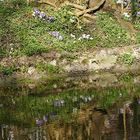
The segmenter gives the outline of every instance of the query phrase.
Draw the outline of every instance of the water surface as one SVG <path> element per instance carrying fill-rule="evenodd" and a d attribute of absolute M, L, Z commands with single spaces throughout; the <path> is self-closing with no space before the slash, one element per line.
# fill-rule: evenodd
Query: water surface
<path fill-rule="evenodd" d="M 82 84 L 88 81 L 81 79 L 77 82 L 75 77 L 75 80 L 78 84 L 74 84 L 72 82 L 66 85 L 66 81 L 60 81 L 60 79 L 55 80 L 50 82 L 45 82 L 45 85 L 39 83 L 37 87 L 31 86 L 19 85 L 13 80 L 0 86 L 1 89 L 0 94 L 0 140 L 140 140 L 140 97 L 139 99 L 140 92 L 140 87 L 132 78 L 124 77 L 123 80 L 123 84 L 120 84 L 120 82 L 113 84 L 106 84 L 109 86 L 97 86 L 99 81 L 94 81 L 95 86 L 86 86 L 85 88 Z M 77 88 L 77 85 L 82 85 L 82 86 Z M 100 82 L 104 82 L 100 80 Z"/>

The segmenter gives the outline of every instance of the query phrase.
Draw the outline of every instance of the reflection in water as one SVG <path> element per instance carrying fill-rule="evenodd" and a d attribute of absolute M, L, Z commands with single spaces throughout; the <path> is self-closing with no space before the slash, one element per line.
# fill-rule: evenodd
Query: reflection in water
<path fill-rule="evenodd" d="M 0 140 L 134 140 L 132 139 L 139 140 L 140 138 L 140 103 L 138 93 L 139 95 L 139 87 L 130 87 L 132 88 L 124 87 L 120 88 L 114 87 L 112 88 L 97 89 L 79 90 L 73 90 L 59 93 L 55 94 L 51 94 L 44 96 L 32 96 L 28 95 L 17 96 L 13 94 L 10 96 L 4 96 L 4 93 L 0 98 Z M 138 91 L 135 94 L 134 91 Z"/>

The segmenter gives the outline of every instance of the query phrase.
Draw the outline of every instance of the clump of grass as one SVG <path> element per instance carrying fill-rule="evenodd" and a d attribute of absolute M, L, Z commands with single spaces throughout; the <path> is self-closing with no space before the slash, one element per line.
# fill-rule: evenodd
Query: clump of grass
<path fill-rule="evenodd" d="M 6 66 L 0 65 L 0 73 L 4 75 L 10 75 L 13 74 L 16 70 L 17 72 L 17 69 L 14 65 L 10 66 Z"/>
<path fill-rule="evenodd" d="M 136 34 L 136 42 L 139 43 L 140 43 L 140 17 L 138 17 L 138 18 L 135 22 L 134 26 L 138 31 Z"/>
<path fill-rule="evenodd" d="M 124 53 L 124 54 L 120 56 L 121 63 L 122 62 L 125 64 L 131 65 L 132 64 L 134 59 L 132 55 L 129 53 Z"/>
<path fill-rule="evenodd" d="M 124 74 L 120 76 L 120 80 L 126 82 L 131 82 L 133 80 L 133 76 L 131 74 L 127 73 Z"/>

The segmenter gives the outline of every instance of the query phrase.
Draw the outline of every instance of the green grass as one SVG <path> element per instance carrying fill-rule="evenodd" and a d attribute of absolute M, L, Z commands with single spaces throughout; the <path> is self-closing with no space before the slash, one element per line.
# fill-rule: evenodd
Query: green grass
<path fill-rule="evenodd" d="M 132 55 L 130 54 L 132 53 L 124 53 L 124 54 L 120 56 L 120 59 L 122 63 L 130 65 L 132 64 L 134 59 Z"/>
<path fill-rule="evenodd" d="M 54 16 L 55 18 L 54 22 L 47 22 L 40 19 L 36 17 L 36 18 L 32 16 L 32 12 L 33 8 L 32 6 L 26 6 L 24 2 L 23 5 L 19 0 L 17 4 L 13 1 L 10 7 L 10 0 L 9 3 L 0 5 L 0 14 L 1 12 L 0 21 L 0 58 L 7 57 L 19 57 L 23 55 L 28 56 L 39 55 L 46 52 L 53 52 L 51 51 L 60 52 L 69 52 L 64 56 L 60 56 L 70 61 L 72 61 L 77 57 L 73 55 L 75 51 L 76 52 L 86 52 L 86 51 L 96 47 L 116 47 L 130 45 L 132 41 L 130 37 L 128 36 L 126 31 L 121 27 L 112 14 L 107 12 L 97 12 L 97 20 L 92 24 L 86 24 L 82 22 L 81 18 L 78 19 L 74 16 L 69 13 L 72 9 L 68 6 L 62 8 L 55 12 L 52 8 L 42 9 L 47 15 Z M 61 69 L 57 67 L 44 63 L 37 64 L 35 60 L 33 65 L 40 71 L 46 71 L 49 73 L 56 73 L 61 71 Z M 28 67 L 23 65 L 16 69 L 12 70 L 11 66 L 8 68 L 3 68 L 2 73 L 11 74 L 15 71 L 21 71 L 25 72 Z M 49 34 L 50 31 L 57 31 L 63 36 L 63 40 L 60 40 L 54 37 Z M 132 60 L 130 56 L 126 56 L 124 55 L 122 60 L 125 63 L 131 63 Z M 92 39 L 84 39 L 78 40 L 84 34 L 89 34 Z M 140 33 L 137 31 L 136 38 L 136 43 L 140 43 Z M 140 29 L 139 22 L 138 19 L 134 26 L 138 30 Z M 75 39 L 71 37 L 71 34 L 75 35 Z"/>
<path fill-rule="evenodd" d="M 80 51 L 84 49 L 86 50 L 90 48 L 94 48 L 95 46 L 102 47 L 112 47 L 121 46 L 125 44 L 130 44 L 130 38 L 128 38 L 125 30 L 120 27 L 120 26 L 112 16 L 111 14 L 105 13 L 101 13 L 97 14 L 97 26 L 100 30 L 100 32 L 93 31 L 92 26 L 86 25 L 81 21 L 78 24 L 78 20 L 75 16 L 70 15 L 68 11 L 71 11 L 70 7 L 64 7 L 58 11 L 53 11 L 53 9 L 44 9 L 43 11 L 50 15 L 55 17 L 55 22 L 49 22 L 43 21 L 38 18 L 32 17 L 32 7 L 23 6 L 19 9 L 2 7 L 1 11 L 3 16 L 2 20 L 5 21 L 1 23 L 0 31 L 0 35 L 5 36 L 9 35 L 11 40 L 7 46 L 12 42 L 14 45 L 14 50 L 12 55 L 20 55 L 24 54 L 29 56 L 39 54 L 43 52 L 49 52 L 50 50 L 65 51 L 71 52 Z M 59 40 L 48 34 L 49 31 L 58 31 L 63 36 L 63 40 Z M 93 39 L 85 39 L 79 40 L 77 39 L 83 35 L 81 34 L 90 34 Z M 0 52 L 2 56 L 6 53 L 9 55 L 9 51 L 6 49 L 2 49 Z M 76 40 L 69 35 L 73 33 L 76 37 Z M 73 22 L 70 22 L 72 18 Z M 7 32 L 4 31 L 7 30 Z"/>
<path fill-rule="evenodd" d="M 126 82 L 132 84 L 132 82 L 134 79 L 133 80 L 133 75 L 132 75 L 129 73 L 124 73 L 126 74 L 122 74 L 119 78 L 120 81 Z"/>
<path fill-rule="evenodd" d="M 12 65 L 13 66 L 4 66 L 0 65 L 0 73 L 4 75 L 10 75 L 13 74 L 16 70 L 17 72 L 17 70 L 16 66 Z"/>
<path fill-rule="evenodd" d="M 128 36 L 126 30 L 121 27 L 117 22 L 113 15 L 110 13 L 98 13 L 97 27 L 98 26 L 100 28 L 102 36 L 103 47 L 118 47 L 124 45 L 130 44 L 131 39 Z"/>

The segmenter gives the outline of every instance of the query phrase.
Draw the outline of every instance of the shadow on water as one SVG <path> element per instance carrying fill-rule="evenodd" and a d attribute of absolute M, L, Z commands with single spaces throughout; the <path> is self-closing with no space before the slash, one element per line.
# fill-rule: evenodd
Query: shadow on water
<path fill-rule="evenodd" d="M 60 83 L 60 79 L 58 80 L 60 84 L 55 88 L 58 94 L 55 94 L 54 88 L 52 93 L 50 93 L 52 86 L 49 85 L 54 85 L 53 81 L 49 82 L 47 81 L 48 88 L 43 89 L 37 88 L 30 88 L 23 84 L 16 84 L 18 83 L 17 79 L 12 79 L 0 84 L 0 90 L 1 88 L 0 97 L 0 139 L 3 140 L 7 139 L 14 140 L 37 140 L 35 139 L 44 140 L 134 140 L 132 139 L 139 140 L 140 138 L 140 112 L 139 114 L 140 106 L 140 100 L 139 96 L 140 90 L 139 84 L 130 83 L 119 86 L 118 87 L 116 82 L 115 85 L 104 87 L 99 87 L 97 88 L 89 86 L 89 88 L 77 88 L 72 83 L 73 87 L 68 84 L 65 90 L 57 90 L 57 88 L 63 87 L 65 80 Z M 49 90 L 49 94 L 44 93 L 43 97 L 38 95 L 46 91 L 44 90 Z M 98 85 L 97 80 L 95 83 Z"/>

